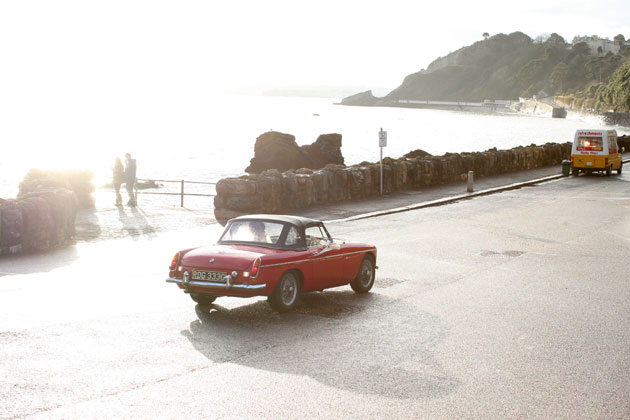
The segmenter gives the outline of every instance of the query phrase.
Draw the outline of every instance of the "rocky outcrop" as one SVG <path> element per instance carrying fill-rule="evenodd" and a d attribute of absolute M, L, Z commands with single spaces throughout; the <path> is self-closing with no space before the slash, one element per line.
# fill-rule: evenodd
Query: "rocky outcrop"
<path fill-rule="evenodd" d="M 411 151 L 402 156 L 404 157 L 402 158 L 421 158 L 429 156 L 433 156 L 431 154 L 425 151 L 420 149 L 416 149 L 416 150 Z"/>
<path fill-rule="evenodd" d="M 93 208 L 96 204 L 93 196 L 94 188 L 92 171 L 61 171 L 30 169 L 19 186 L 18 199 L 41 188 L 61 188 L 70 190 L 74 192 L 79 208 Z"/>
<path fill-rule="evenodd" d="M 292 169 L 305 168 L 316 169 L 321 168 L 330 163 L 343 164 L 344 160 L 341 152 L 342 136 L 338 134 L 329 134 L 321 135 L 312 145 L 298 146 L 293 135 L 271 131 L 263 134 L 256 139 L 254 155 L 245 171 L 249 173 L 259 173 L 271 169 L 275 169 L 282 172 Z"/>
<path fill-rule="evenodd" d="M 77 209 L 77 202 L 74 192 L 66 189 L 40 187 L 35 191 L 24 194 L 16 200 L 0 200 L 0 255 L 32 251 L 42 251 L 65 245 L 70 242 L 74 233 L 74 226 Z"/>
<path fill-rule="evenodd" d="M 611 125 L 618 125 L 626 127 L 630 127 L 630 113 L 626 112 L 624 113 L 608 112 L 603 113 L 603 118 L 606 124 Z"/>
<path fill-rule="evenodd" d="M 258 175 L 248 175 L 236 178 L 221 179 L 217 184 L 215 202 L 215 216 L 217 220 L 224 221 L 243 214 L 262 213 L 282 213 L 305 207 L 347 200 L 368 198 L 380 194 L 380 169 L 378 164 L 365 162 L 351 167 L 331 164 L 320 170 L 303 169 L 281 172 L 277 170 L 265 171 Z M 482 152 L 454 154 L 448 153 L 442 156 L 429 156 L 394 159 L 388 158 L 383 159 L 383 193 L 422 188 L 462 180 L 470 169 L 475 171 L 475 176 L 487 176 L 559 164 L 570 156 L 571 144 L 548 143 L 541 146 L 533 145 L 505 150 L 492 149 Z"/>
<path fill-rule="evenodd" d="M 378 100 L 373 94 L 371 90 L 366 91 L 352 95 L 342 99 L 341 103 L 342 105 L 365 106 L 372 106 L 377 104 Z"/>

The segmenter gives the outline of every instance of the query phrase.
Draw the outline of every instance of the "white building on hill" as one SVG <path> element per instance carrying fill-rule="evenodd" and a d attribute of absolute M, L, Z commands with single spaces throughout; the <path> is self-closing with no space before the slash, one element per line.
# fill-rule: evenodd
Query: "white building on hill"
<path fill-rule="evenodd" d="M 602 56 L 606 55 L 609 51 L 615 54 L 618 54 L 620 50 L 620 45 L 611 40 L 607 38 L 601 38 L 596 35 L 591 36 L 575 36 L 571 44 L 575 45 L 577 43 L 583 42 L 587 44 L 590 48 L 592 54 Z"/>

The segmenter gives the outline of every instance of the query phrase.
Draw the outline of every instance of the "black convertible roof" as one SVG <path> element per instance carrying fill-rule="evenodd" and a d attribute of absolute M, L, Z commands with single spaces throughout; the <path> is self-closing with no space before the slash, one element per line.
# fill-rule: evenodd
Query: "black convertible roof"
<path fill-rule="evenodd" d="M 321 222 L 318 220 L 298 216 L 286 215 L 263 214 L 255 214 L 251 215 L 247 215 L 241 216 L 231 220 L 253 220 L 270 221 L 274 221 L 284 223 L 289 223 L 298 226 L 303 227 L 307 225 Z"/>

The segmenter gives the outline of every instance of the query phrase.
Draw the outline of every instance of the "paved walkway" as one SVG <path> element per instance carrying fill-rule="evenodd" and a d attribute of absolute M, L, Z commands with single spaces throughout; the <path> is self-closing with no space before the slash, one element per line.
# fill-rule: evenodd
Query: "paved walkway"
<path fill-rule="evenodd" d="M 114 194 L 108 190 L 98 190 L 96 194 L 97 207 L 93 210 L 83 210 L 77 216 L 75 237 L 77 241 L 96 241 L 129 237 L 150 237 L 164 231 L 189 229 L 217 223 L 213 213 L 212 198 L 186 197 L 186 207 L 180 207 L 179 197 L 173 196 L 140 195 L 138 207 L 114 207 Z M 293 214 L 324 220 L 342 219 L 376 211 L 385 211 L 402 207 L 416 205 L 455 196 L 466 194 L 466 181 L 417 190 L 399 192 L 369 199 L 334 203 L 328 205 L 311 207 L 293 212 Z M 560 174 L 560 165 L 483 178 L 475 180 L 475 192 Z"/>

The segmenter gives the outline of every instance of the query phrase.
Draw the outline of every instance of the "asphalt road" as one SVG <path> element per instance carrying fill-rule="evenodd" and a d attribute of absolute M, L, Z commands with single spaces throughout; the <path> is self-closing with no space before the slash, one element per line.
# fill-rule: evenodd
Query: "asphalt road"
<path fill-rule="evenodd" d="M 220 227 L 212 226 L 184 232 L 163 233 L 146 238 L 86 243 L 53 253 L 0 260 L 0 419 L 145 419 L 414 418 L 439 419 L 470 418 L 613 419 L 630 418 L 630 276 L 628 258 L 630 246 L 630 173 L 616 177 L 582 176 L 437 207 L 328 225 L 334 236 L 377 244 L 379 252 L 376 288 L 367 296 L 357 296 L 347 287 L 306 295 L 293 313 L 274 314 L 263 299 L 219 298 L 211 308 L 203 310 L 173 285 L 163 282 L 174 250 L 216 240 Z"/>

